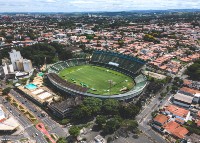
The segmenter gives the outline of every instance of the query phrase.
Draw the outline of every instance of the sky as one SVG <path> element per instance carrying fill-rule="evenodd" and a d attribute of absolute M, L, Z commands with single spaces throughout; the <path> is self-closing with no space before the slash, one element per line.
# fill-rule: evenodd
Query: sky
<path fill-rule="evenodd" d="M 139 10 L 156 10 L 177 9 L 196 9 L 200 8 L 200 0 L 0 0 L 0 12 L 80 12 L 101 11 L 120 11 Z"/>

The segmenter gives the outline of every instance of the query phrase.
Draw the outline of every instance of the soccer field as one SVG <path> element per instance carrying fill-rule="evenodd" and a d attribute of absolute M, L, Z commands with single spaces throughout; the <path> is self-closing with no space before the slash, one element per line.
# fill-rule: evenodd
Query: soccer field
<path fill-rule="evenodd" d="M 126 92 L 134 87 L 134 83 L 133 79 L 121 73 L 117 72 L 113 70 L 108 69 L 101 67 L 89 65 L 84 65 L 82 66 L 78 66 L 67 68 L 61 71 L 60 70 L 59 76 L 69 82 L 85 87 L 89 88 L 88 92 L 95 94 L 108 95 L 118 94 L 121 93 Z"/>

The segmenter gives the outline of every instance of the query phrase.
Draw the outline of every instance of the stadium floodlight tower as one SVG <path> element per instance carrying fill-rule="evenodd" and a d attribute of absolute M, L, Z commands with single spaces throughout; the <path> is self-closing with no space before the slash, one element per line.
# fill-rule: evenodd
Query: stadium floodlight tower
<path fill-rule="evenodd" d="M 108 80 L 109 86 L 109 90 L 111 96 L 111 87 L 113 84 L 113 80 Z"/>

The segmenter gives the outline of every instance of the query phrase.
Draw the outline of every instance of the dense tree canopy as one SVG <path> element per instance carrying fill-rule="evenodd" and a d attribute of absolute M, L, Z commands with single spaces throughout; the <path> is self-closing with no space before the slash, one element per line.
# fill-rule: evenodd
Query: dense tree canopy
<path fill-rule="evenodd" d="M 55 48 L 47 44 L 36 44 L 34 45 L 29 46 L 22 48 L 20 48 L 20 51 L 23 57 L 29 59 L 33 62 L 33 64 L 37 66 L 42 65 L 44 64 L 45 58 L 46 57 L 47 64 L 48 63 L 53 63 L 54 61 L 53 62 L 55 55 L 56 51 Z"/>
<path fill-rule="evenodd" d="M 62 137 L 58 139 L 56 143 L 68 143 L 66 139 Z"/>
<path fill-rule="evenodd" d="M 132 119 L 136 118 L 135 117 L 139 112 L 141 108 L 141 105 L 139 101 L 135 104 L 126 104 L 114 99 L 107 99 L 103 101 L 101 99 L 90 97 L 86 97 L 83 101 L 81 105 L 80 105 L 73 111 L 72 116 L 73 116 L 72 120 L 78 121 L 82 120 L 86 121 L 87 120 L 92 118 L 90 117 L 96 117 L 95 123 L 97 124 L 99 129 L 103 129 L 103 132 L 107 134 L 112 133 L 121 127 L 125 127 L 130 130 L 134 130 L 137 129 L 138 125 L 136 121 Z M 125 121 L 127 122 L 123 122 L 123 120 Z"/>
<path fill-rule="evenodd" d="M 59 60 L 63 61 L 68 59 L 72 58 L 72 53 L 69 49 L 68 51 L 67 48 L 63 45 L 53 42 L 54 43 L 50 43 L 51 46 L 55 48 L 56 52 L 58 55 Z"/>
<path fill-rule="evenodd" d="M 101 110 L 102 104 L 102 100 L 97 98 L 88 97 L 84 99 L 82 104 L 80 106 L 79 105 L 77 109 L 75 109 L 74 114 L 73 113 L 74 118 L 79 118 L 79 119 L 84 117 L 85 118 L 92 117 L 90 116 L 97 115 Z"/>
<path fill-rule="evenodd" d="M 103 126 L 106 122 L 106 117 L 102 115 L 98 116 L 97 116 L 96 120 L 96 124 L 100 127 L 104 127 Z"/>
<path fill-rule="evenodd" d="M 103 129 L 104 132 L 107 133 L 112 133 L 118 129 L 120 127 L 122 120 L 120 117 L 116 116 L 117 117 L 112 118 L 106 122 L 106 124 Z"/>
<path fill-rule="evenodd" d="M 9 87 L 6 88 L 2 90 L 2 95 L 6 95 L 10 92 L 11 88 Z"/>
<path fill-rule="evenodd" d="M 76 137 L 80 134 L 80 130 L 78 126 L 72 126 L 69 130 L 69 134 L 74 137 Z"/>
<path fill-rule="evenodd" d="M 2 64 L 2 60 L 1 59 L 5 58 L 9 58 L 9 53 L 11 50 L 11 48 L 4 48 L 4 49 L 0 51 L 0 66 Z"/>
<path fill-rule="evenodd" d="M 200 60 L 196 60 L 198 61 L 194 62 L 194 64 L 193 64 L 187 68 L 187 73 L 192 80 L 198 80 L 199 82 L 200 78 Z"/>
<path fill-rule="evenodd" d="M 124 120 L 122 123 L 122 127 L 126 128 L 130 131 L 132 131 L 138 128 L 138 126 L 139 126 L 137 121 L 135 120 Z"/>
<path fill-rule="evenodd" d="M 131 119 L 135 118 L 135 116 L 139 113 L 140 109 L 138 106 L 132 104 L 128 106 L 123 106 L 123 104 L 120 108 L 120 113 L 121 117 L 126 118 L 126 119 L 131 118 Z"/>
<path fill-rule="evenodd" d="M 37 44 L 36 44 L 22 48 L 19 48 L 20 51 L 23 57 L 28 59 L 32 60 L 33 64 L 37 66 L 42 65 L 43 65 L 45 61 L 45 56 L 46 58 L 46 60 L 47 64 L 56 62 L 58 60 L 65 60 L 73 57 L 71 51 L 67 51 L 64 47 L 63 45 L 55 43 L 49 43 L 51 44 L 43 43 L 39 43 Z"/>
<path fill-rule="evenodd" d="M 106 99 L 103 104 L 103 110 L 105 114 L 114 115 L 112 114 L 117 114 L 119 110 L 119 105 L 120 107 L 119 101 L 114 99 Z"/>

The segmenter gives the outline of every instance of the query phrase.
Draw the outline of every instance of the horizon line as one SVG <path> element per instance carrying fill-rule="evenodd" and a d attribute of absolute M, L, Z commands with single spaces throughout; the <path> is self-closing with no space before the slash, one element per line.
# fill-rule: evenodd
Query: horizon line
<path fill-rule="evenodd" d="M 1 13 L 96 13 L 111 12 L 135 12 L 139 11 L 137 12 L 142 11 L 170 11 L 177 10 L 181 11 L 181 10 L 185 11 L 190 10 L 198 11 L 199 10 L 200 12 L 200 8 L 194 8 L 184 9 L 180 9 L 176 8 L 178 9 L 149 9 L 133 10 L 127 10 L 111 11 L 76 11 L 68 12 L 62 11 L 58 12 L 57 10 L 57 12 L 55 11 L 49 12 L 51 11 L 47 12 L 49 11 L 44 12 L 46 11 L 26 11 L 22 12 L 24 11 L 18 12 L 13 12 L 15 11 L 11 12 L 0 12 Z"/>

